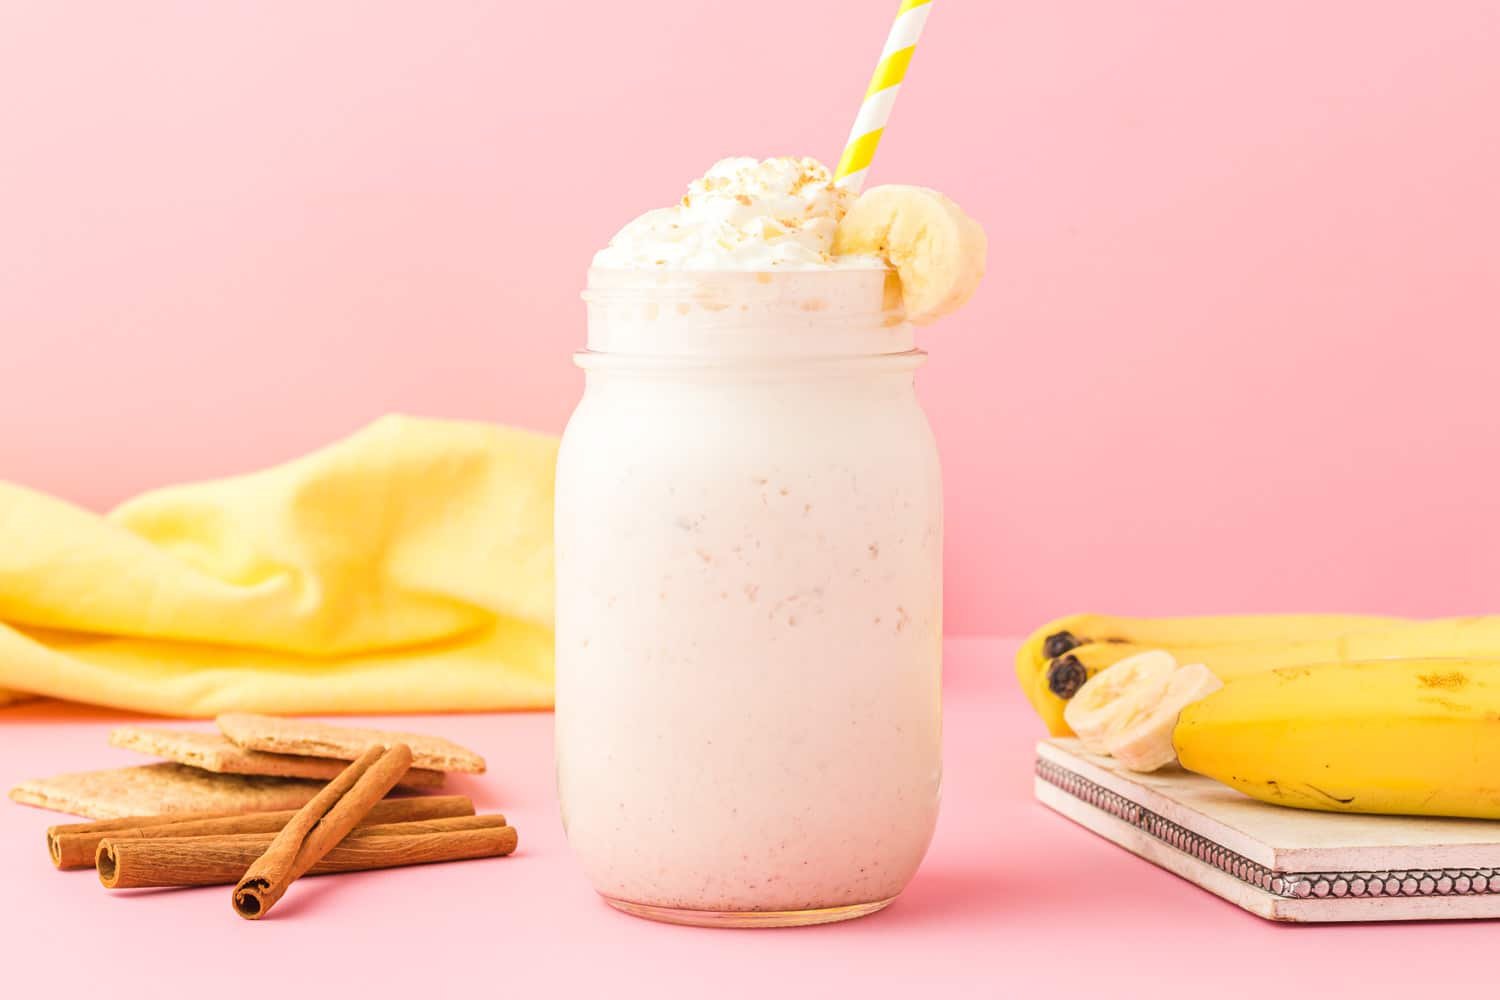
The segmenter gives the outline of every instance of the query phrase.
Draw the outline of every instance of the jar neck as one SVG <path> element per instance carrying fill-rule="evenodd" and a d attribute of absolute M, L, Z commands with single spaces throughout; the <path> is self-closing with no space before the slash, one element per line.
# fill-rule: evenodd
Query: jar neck
<path fill-rule="evenodd" d="M 862 267 L 775 271 L 693 271 L 592 269 L 584 296 L 588 311 L 588 352 L 637 357 L 763 361 L 875 357 L 914 351 L 913 333 L 902 312 L 899 283 L 890 269 Z"/>

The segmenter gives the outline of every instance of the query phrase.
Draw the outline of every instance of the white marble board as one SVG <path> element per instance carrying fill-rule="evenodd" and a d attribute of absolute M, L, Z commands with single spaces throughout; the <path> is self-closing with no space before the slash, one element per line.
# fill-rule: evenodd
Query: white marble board
<path fill-rule="evenodd" d="M 1118 845 L 1265 919 L 1299 922 L 1465 919 L 1500 917 L 1500 821 L 1356 815 L 1314 812 L 1263 804 L 1206 778 L 1173 766 L 1145 776 L 1119 769 L 1110 758 L 1089 754 L 1073 739 L 1050 739 L 1037 744 L 1035 789 L 1038 801 Z"/>

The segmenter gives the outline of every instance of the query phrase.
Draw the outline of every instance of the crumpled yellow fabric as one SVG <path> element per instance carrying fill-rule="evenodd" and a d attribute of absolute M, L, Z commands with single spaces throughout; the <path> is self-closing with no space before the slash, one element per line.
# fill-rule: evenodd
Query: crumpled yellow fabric
<path fill-rule="evenodd" d="M 401 712 L 546 708 L 553 702 L 552 504 L 557 438 L 493 425 L 391 416 L 308 456 L 250 475 L 151 491 L 102 516 L 18 486 L 0 482 L 0 700 L 5 689 L 145 712 L 200 717 L 231 710 L 283 713 Z"/>

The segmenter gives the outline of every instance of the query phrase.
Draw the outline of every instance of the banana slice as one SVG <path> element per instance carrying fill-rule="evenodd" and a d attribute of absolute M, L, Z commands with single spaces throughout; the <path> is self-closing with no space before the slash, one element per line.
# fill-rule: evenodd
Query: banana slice
<path fill-rule="evenodd" d="M 836 229 L 833 251 L 835 255 L 876 254 L 888 259 L 900 279 L 906 316 L 913 323 L 926 324 L 959 308 L 972 296 L 985 270 L 987 240 L 982 228 L 947 197 L 932 189 L 905 185 L 882 185 L 867 190 L 854 202 Z"/>
<path fill-rule="evenodd" d="M 1175 671 L 1155 705 L 1137 715 L 1130 724 L 1115 729 L 1105 740 L 1106 751 L 1131 771 L 1151 772 L 1177 760 L 1172 735 L 1180 714 L 1187 706 L 1206 697 L 1223 687 L 1223 683 L 1203 664 L 1189 664 Z M 1104 676 L 1121 665 L 1117 664 L 1098 675 Z"/>
<path fill-rule="evenodd" d="M 1153 710 L 1165 694 L 1170 680 L 1177 670 L 1177 664 L 1170 652 L 1153 650 L 1122 659 L 1096 674 L 1082 685 L 1064 709 L 1064 719 L 1089 751 L 1107 754 L 1107 745 L 1112 734 L 1131 727 L 1141 714 Z"/>

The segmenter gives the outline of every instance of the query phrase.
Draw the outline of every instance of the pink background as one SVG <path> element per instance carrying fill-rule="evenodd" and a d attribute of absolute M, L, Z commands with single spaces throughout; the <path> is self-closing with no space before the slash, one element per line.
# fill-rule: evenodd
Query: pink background
<path fill-rule="evenodd" d="M 968 311 L 929 335 L 924 393 L 944 450 L 950 508 L 950 625 L 954 631 L 1018 631 L 1049 615 L 1089 607 L 1130 612 L 1293 608 L 1442 613 L 1494 607 L 1500 536 L 1493 528 L 1500 453 L 1500 183 L 1500 5 L 1484 0 L 1407 3 L 992 2 L 941 0 L 873 172 L 875 181 L 916 181 L 948 191 L 989 227 L 992 276 Z M 723 154 L 805 153 L 835 158 L 896 2 L 410 3 L 11 2 L 0 13 L 0 476 L 100 507 L 159 482 L 231 473 L 298 454 L 389 410 L 484 418 L 559 430 L 580 388 L 567 356 L 583 334 L 578 292 L 589 254 L 632 214 L 674 200 L 685 182 Z"/>

